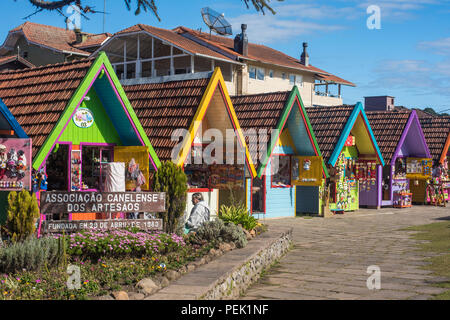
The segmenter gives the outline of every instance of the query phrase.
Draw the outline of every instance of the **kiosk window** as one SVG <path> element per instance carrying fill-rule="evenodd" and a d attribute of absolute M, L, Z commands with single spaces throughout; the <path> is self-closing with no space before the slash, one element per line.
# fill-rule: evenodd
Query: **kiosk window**
<path fill-rule="evenodd" d="M 272 187 L 284 187 L 291 186 L 291 156 L 287 155 L 282 155 L 284 156 L 278 156 L 279 161 L 278 162 L 278 171 L 276 167 L 276 164 L 275 166 L 273 161 L 272 164 Z"/>
<path fill-rule="evenodd" d="M 93 190 L 102 191 L 105 179 L 105 177 L 102 171 L 102 163 L 107 163 L 113 161 L 113 149 L 108 147 L 90 146 L 83 146 L 82 151 L 82 180 L 83 190 Z"/>

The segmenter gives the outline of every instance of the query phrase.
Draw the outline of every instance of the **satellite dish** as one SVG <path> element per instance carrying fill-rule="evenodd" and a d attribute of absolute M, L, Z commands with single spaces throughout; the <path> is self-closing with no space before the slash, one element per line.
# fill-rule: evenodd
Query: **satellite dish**
<path fill-rule="evenodd" d="M 224 35 L 232 35 L 232 27 L 230 23 L 224 18 L 224 13 L 220 14 L 217 12 L 208 7 L 206 7 L 201 9 L 201 13 L 204 21 L 207 26 L 208 26 L 210 30 L 210 35 L 212 30 L 214 30 L 217 34 Z"/>

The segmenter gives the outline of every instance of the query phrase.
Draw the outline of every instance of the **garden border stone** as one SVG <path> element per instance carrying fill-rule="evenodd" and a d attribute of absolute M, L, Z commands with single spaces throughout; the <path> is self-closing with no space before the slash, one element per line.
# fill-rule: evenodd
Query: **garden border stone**
<path fill-rule="evenodd" d="M 252 240 L 248 242 L 247 246 L 241 249 L 237 249 L 227 252 L 219 257 L 208 263 L 197 267 L 192 271 L 184 275 L 180 278 L 170 283 L 170 285 L 145 298 L 147 300 L 210 300 L 235 299 L 239 297 L 250 285 L 258 280 L 263 270 L 269 267 L 287 252 L 290 246 L 292 239 L 292 227 L 269 227 L 269 230 L 261 234 Z"/>

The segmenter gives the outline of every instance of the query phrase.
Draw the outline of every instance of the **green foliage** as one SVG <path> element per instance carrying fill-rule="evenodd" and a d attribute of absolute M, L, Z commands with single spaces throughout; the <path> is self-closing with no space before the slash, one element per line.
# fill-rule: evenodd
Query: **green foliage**
<path fill-rule="evenodd" d="M 13 272 L 20 271 L 24 269 L 29 271 L 34 270 L 38 270 L 45 266 L 45 267 L 58 265 L 63 256 L 63 252 L 62 248 L 64 245 L 60 240 L 51 238 L 29 238 L 21 242 L 13 243 L 10 246 L 0 249 L 0 272 Z"/>
<path fill-rule="evenodd" d="M 186 207 L 187 191 L 187 178 L 182 168 L 169 161 L 163 162 L 154 176 L 152 188 L 154 192 L 166 192 L 166 212 L 157 214 L 163 219 L 164 231 L 168 233 L 176 233 L 181 234 L 179 219 L 183 216 Z"/>
<path fill-rule="evenodd" d="M 204 223 L 201 227 L 199 227 L 194 237 L 200 241 L 215 242 L 234 242 L 237 248 L 241 248 L 247 246 L 247 240 L 246 235 L 241 227 L 236 225 L 232 223 L 225 223 L 222 219 L 218 219 Z"/>
<path fill-rule="evenodd" d="M 229 206 L 223 205 L 220 207 L 219 214 L 219 218 L 226 222 L 230 222 L 236 225 L 240 225 L 244 228 L 249 231 L 253 229 L 257 226 L 257 219 L 251 215 L 243 204 L 233 205 Z"/>
<path fill-rule="evenodd" d="M 8 198 L 7 220 L 6 224 L 9 233 L 13 242 L 22 241 L 33 235 L 36 229 L 35 223 L 39 215 L 39 211 L 36 196 L 31 194 L 25 190 L 23 190 L 18 193 L 14 191 L 9 193 Z"/>

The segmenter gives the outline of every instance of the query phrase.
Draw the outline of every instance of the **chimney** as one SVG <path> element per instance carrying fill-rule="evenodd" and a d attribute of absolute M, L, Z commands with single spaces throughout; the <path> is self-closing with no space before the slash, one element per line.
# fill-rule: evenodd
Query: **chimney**
<path fill-rule="evenodd" d="M 302 65 L 309 66 L 309 56 L 307 52 L 308 43 L 307 42 L 303 42 L 303 52 L 302 52 L 300 61 Z"/>
<path fill-rule="evenodd" d="M 394 97 L 390 96 L 373 96 L 371 97 L 365 97 L 365 110 L 368 111 L 393 111 L 395 107 L 394 101 Z"/>
<path fill-rule="evenodd" d="M 247 25 L 245 24 L 241 24 L 241 28 L 242 32 L 241 34 L 237 34 L 234 40 L 234 50 L 240 54 L 244 56 L 248 56 L 248 38 L 246 33 Z"/>
<path fill-rule="evenodd" d="M 76 36 L 76 39 L 75 43 L 78 44 L 83 42 L 85 37 L 82 33 L 81 30 L 81 29 L 76 28 L 75 27 L 74 32 Z"/>

